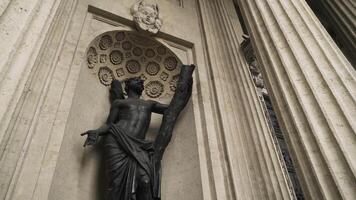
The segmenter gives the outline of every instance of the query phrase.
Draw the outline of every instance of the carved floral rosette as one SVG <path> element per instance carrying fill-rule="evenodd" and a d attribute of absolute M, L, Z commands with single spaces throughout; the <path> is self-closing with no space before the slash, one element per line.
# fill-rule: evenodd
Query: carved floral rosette
<path fill-rule="evenodd" d="M 110 86 L 112 80 L 117 79 L 121 81 L 133 77 L 141 77 L 144 81 L 145 89 L 143 93 L 143 98 L 154 99 L 168 99 L 173 96 L 180 71 L 181 62 L 174 53 L 165 46 L 157 41 L 137 33 L 126 31 L 111 31 L 103 34 L 97 37 L 90 45 L 87 52 L 87 64 L 88 70 L 90 70 L 97 74 L 98 82 L 99 83 L 105 86 Z"/>

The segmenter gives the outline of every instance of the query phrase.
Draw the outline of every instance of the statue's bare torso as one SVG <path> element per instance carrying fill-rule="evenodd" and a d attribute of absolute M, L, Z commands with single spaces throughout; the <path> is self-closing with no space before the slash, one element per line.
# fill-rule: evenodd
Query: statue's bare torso
<path fill-rule="evenodd" d="M 123 100 L 117 100 L 112 104 L 114 110 L 118 109 L 118 114 L 114 122 L 116 124 L 121 128 L 128 134 L 136 138 L 141 139 L 145 139 L 146 133 L 149 127 L 150 122 L 151 118 L 152 109 L 155 104 L 155 101 L 150 101 L 139 99 L 128 98 Z"/>

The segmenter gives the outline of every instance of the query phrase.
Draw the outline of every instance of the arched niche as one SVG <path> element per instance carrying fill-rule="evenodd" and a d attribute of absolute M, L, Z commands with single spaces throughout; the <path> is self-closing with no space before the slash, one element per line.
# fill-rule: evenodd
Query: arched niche
<path fill-rule="evenodd" d="M 124 31 L 111 31 L 101 34 L 88 43 L 88 47 L 85 53 L 74 96 L 65 135 L 61 147 L 59 159 L 56 169 L 54 180 L 51 187 L 50 198 L 61 200 L 104 200 L 105 178 L 104 169 L 101 163 L 101 155 L 100 144 L 95 147 L 83 148 L 85 137 L 80 137 L 80 133 L 101 126 L 105 121 L 110 108 L 109 97 L 109 86 L 113 78 L 124 80 L 130 77 L 139 76 L 145 79 L 145 91 L 142 98 L 153 99 L 162 103 L 168 103 L 174 94 L 175 84 L 182 63 L 175 53 L 163 44 L 152 38 L 140 35 L 136 32 Z M 203 199 L 200 172 L 194 114 L 192 102 L 190 101 L 178 120 L 174 130 L 172 139 L 165 153 L 162 163 L 162 199 L 177 200 L 190 200 Z M 147 140 L 153 140 L 157 134 L 161 121 L 161 116 L 153 114 Z"/>
<path fill-rule="evenodd" d="M 115 79 L 122 81 L 128 78 L 135 77 L 140 77 L 145 81 L 145 90 L 143 93 L 143 98 L 148 99 L 155 99 L 160 101 L 169 102 L 173 95 L 175 90 L 176 83 L 179 77 L 180 67 L 182 63 L 178 57 L 170 50 L 167 47 L 155 40 L 139 34 L 139 33 L 127 31 L 112 31 L 102 34 L 92 41 L 87 51 L 87 65 L 90 70 L 93 73 L 97 74 L 97 77 L 101 84 L 105 86 L 110 86 L 112 80 Z"/>

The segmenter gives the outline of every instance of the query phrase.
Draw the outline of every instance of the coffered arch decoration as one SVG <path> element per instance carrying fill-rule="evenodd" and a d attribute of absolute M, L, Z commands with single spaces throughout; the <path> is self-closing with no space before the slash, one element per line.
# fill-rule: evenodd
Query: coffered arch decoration
<path fill-rule="evenodd" d="M 109 87 L 113 79 L 117 79 L 122 82 L 126 79 L 133 77 L 140 77 L 144 80 L 145 90 L 143 93 L 143 98 L 154 99 L 164 99 L 171 98 L 174 94 L 178 77 L 182 63 L 174 53 L 165 46 L 156 40 L 140 34 L 141 33 L 126 31 L 111 31 L 102 34 L 95 38 L 90 44 L 87 50 L 86 59 L 88 70 L 91 70 L 97 77 L 99 83 L 105 86 Z"/>

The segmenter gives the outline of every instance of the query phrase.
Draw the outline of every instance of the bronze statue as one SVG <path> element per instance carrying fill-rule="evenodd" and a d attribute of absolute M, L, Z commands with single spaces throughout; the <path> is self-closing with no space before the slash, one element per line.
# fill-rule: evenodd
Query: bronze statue
<path fill-rule="evenodd" d="M 181 71 L 176 91 L 170 104 L 165 105 L 155 101 L 139 99 L 144 89 L 143 82 L 140 78 L 132 78 L 125 81 L 125 90 L 128 97 L 125 99 L 121 84 L 118 80 L 114 80 L 111 85 L 110 94 L 111 107 L 109 116 L 106 123 L 101 127 L 95 130 L 90 130 L 82 134 L 88 136 L 83 146 L 90 145 L 95 145 L 99 136 L 103 136 L 104 159 L 109 182 L 108 191 L 108 200 L 160 200 L 160 173 L 161 168 L 160 163 L 164 152 L 171 138 L 174 125 L 179 114 L 183 109 L 187 103 L 191 95 L 192 87 L 192 73 L 195 67 L 194 65 L 183 65 Z M 156 139 L 152 142 L 145 140 L 146 133 L 150 123 L 152 112 L 156 113 L 163 114 L 162 124 Z"/>

